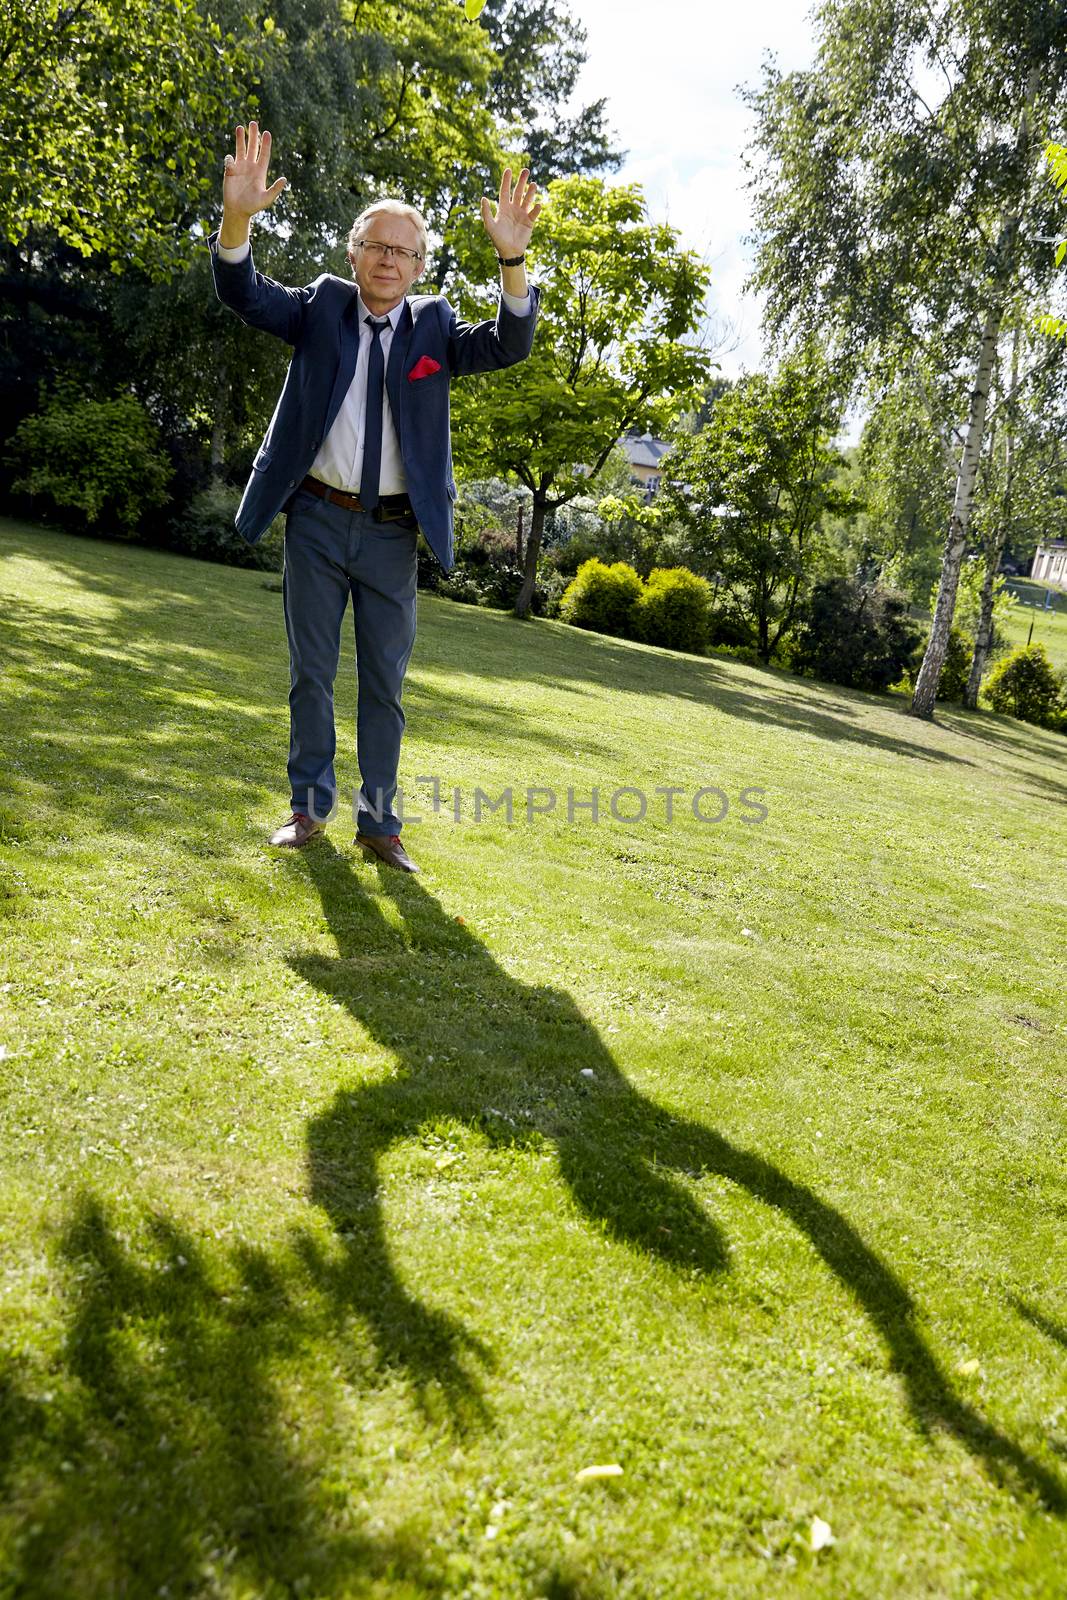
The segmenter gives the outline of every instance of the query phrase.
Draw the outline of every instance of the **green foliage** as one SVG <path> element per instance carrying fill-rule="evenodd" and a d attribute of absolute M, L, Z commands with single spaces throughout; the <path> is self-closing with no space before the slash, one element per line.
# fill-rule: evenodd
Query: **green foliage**
<path fill-rule="evenodd" d="M 645 582 L 627 562 L 606 563 L 595 557 L 583 561 L 576 575 L 563 592 L 558 611 L 561 620 L 578 627 L 692 653 L 705 653 L 709 637 L 709 614 L 712 592 L 709 582 L 684 567 L 654 568 Z"/>
<path fill-rule="evenodd" d="M 222 562 L 228 565 L 259 570 L 281 571 L 283 566 L 285 520 L 283 514 L 278 516 L 262 539 L 252 547 L 237 532 L 234 522 L 242 491 L 220 480 L 215 480 L 193 497 L 183 515 L 173 527 L 170 541 L 173 547 L 203 559 Z"/>
<path fill-rule="evenodd" d="M 954 629 L 966 642 L 972 654 L 980 616 L 985 564 L 981 556 L 962 562 L 956 600 Z M 1006 637 L 1003 630 L 1009 616 L 1017 607 L 1018 601 L 1007 587 L 1004 577 L 998 574 L 993 581 L 993 606 L 992 617 L 994 646 L 990 654 L 994 656 L 1005 647 Z M 936 605 L 939 584 L 935 580 L 927 600 L 927 607 L 932 614 Z M 946 677 L 943 669 L 941 683 L 952 682 L 952 674 Z M 945 697 L 944 689 L 939 689 L 939 697 Z M 962 693 L 948 698 L 962 699 Z"/>
<path fill-rule="evenodd" d="M 699 654 L 706 650 L 709 633 L 709 608 L 712 592 L 708 581 L 683 567 L 653 569 L 645 583 L 636 606 L 636 626 L 639 637 L 651 644 Z"/>
<path fill-rule="evenodd" d="M 817 581 L 804 607 L 792 657 L 793 670 L 827 681 L 874 692 L 883 692 L 899 679 L 914 658 L 921 630 L 908 618 L 905 596 L 843 576 L 828 576 Z"/>
<path fill-rule="evenodd" d="M 1046 145 L 1045 156 L 1054 184 L 1061 194 L 1067 192 L 1067 147 L 1051 142 Z M 1035 319 L 1038 330 L 1044 335 L 1056 339 L 1067 339 L 1067 319 L 1044 312 Z M 1067 258 L 1067 239 L 1061 239 L 1055 248 L 1054 265 L 1059 269 Z"/>
<path fill-rule="evenodd" d="M 809 68 L 785 74 L 769 60 L 760 87 L 747 96 L 756 116 L 756 134 L 749 160 L 753 178 L 757 259 L 750 286 L 767 294 L 767 321 L 772 334 L 787 341 L 815 335 L 835 348 L 850 367 L 900 373 L 915 352 L 938 346 L 940 372 L 952 372 L 956 358 L 972 362 L 989 297 L 993 265 L 1007 286 L 1048 283 L 1055 269 L 1052 253 L 1039 237 L 1051 231 L 1054 195 L 1033 193 L 1037 129 L 1057 125 L 1067 86 L 1067 38 L 1061 6 L 1041 0 L 1020 7 L 967 3 L 933 6 L 926 0 L 831 0 L 815 14 L 815 59 Z M 937 71 L 939 92 L 931 105 L 926 73 Z M 1027 135 L 1019 140 L 1020 116 L 1031 105 Z M 1023 209 L 1030 211 L 1026 227 L 1016 225 Z"/>
<path fill-rule="evenodd" d="M 1004 657 L 992 670 L 986 682 L 985 691 L 992 709 L 1030 723 L 1049 726 L 1061 726 L 1060 713 L 1067 710 L 1067 676 L 1057 673 L 1043 645 L 1038 643 L 1021 648 Z"/>
<path fill-rule="evenodd" d="M 799 596 L 822 553 L 821 522 L 828 514 L 847 515 L 856 503 L 837 479 L 842 457 L 829 443 L 840 425 L 841 403 L 832 378 L 811 346 L 772 375 L 748 374 L 718 399 L 702 432 L 679 440 L 664 464 L 665 487 L 658 497 L 662 515 L 678 517 L 704 572 L 719 574 L 732 605 L 750 625 L 764 662 L 791 628 Z"/>
<path fill-rule="evenodd" d="M 938 700 L 951 703 L 963 703 L 974 654 L 974 639 L 958 625 L 954 624 L 950 630 L 948 644 L 938 683 L 937 694 Z"/>
<path fill-rule="evenodd" d="M 532 272 L 543 290 L 533 354 L 515 367 L 458 385 L 454 392 L 457 458 L 473 477 L 510 473 L 552 507 L 582 495 L 629 427 L 662 434 L 685 404 L 692 403 L 707 372 L 708 360 L 689 340 L 699 321 L 709 274 L 693 252 L 681 249 L 676 229 L 648 222 L 638 186 L 611 186 L 596 178 L 574 177 L 552 181 L 528 254 Z M 462 237 L 462 255 L 478 282 L 489 282 L 496 275 L 490 245 L 473 220 Z M 493 315 L 494 302 L 471 295 L 465 307 L 473 316 Z"/>
<path fill-rule="evenodd" d="M 126 536 L 132 535 L 145 512 L 166 504 L 172 469 L 160 446 L 159 431 L 138 399 L 128 394 L 110 400 L 76 399 L 59 393 L 39 413 L 23 420 L 10 441 L 6 461 L 17 470 L 11 487 L 28 495 L 48 497 L 59 510 L 78 512 L 91 527 L 103 521 L 118 526 Z"/>
<path fill-rule="evenodd" d="M 753 636 L 751 624 L 736 609 L 713 603 L 709 613 L 709 644 L 715 648 L 753 648 Z"/>
<path fill-rule="evenodd" d="M 946 509 L 951 495 L 952 481 L 942 442 L 935 431 L 924 399 L 907 376 L 877 397 L 865 423 L 858 451 L 857 466 L 865 510 L 856 520 L 850 563 L 865 576 L 877 576 L 884 587 L 899 590 L 920 604 L 940 574 Z"/>
<path fill-rule="evenodd" d="M 559 613 L 561 620 L 581 628 L 631 639 L 639 637 L 637 620 L 638 606 L 642 593 L 642 579 L 632 567 L 621 561 L 608 565 L 595 557 L 583 563 L 562 596 Z"/>
<path fill-rule="evenodd" d="M 217 187 L 218 171 L 205 157 L 214 130 L 225 127 L 255 72 L 262 39 L 253 32 L 228 33 L 192 0 L 96 0 L 60 7 L 51 0 L 8 0 L 0 51 L 0 234 L 15 246 L 32 233 L 50 233 L 83 256 L 102 255 L 115 273 L 132 266 L 163 276 L 192 254 L 187 224 Z"/>

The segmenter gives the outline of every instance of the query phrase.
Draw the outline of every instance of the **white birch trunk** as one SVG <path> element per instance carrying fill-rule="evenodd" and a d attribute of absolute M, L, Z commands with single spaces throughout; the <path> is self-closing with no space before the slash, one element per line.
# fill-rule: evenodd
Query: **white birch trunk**
<path fill-rule="evenodd" d="M 1000 564 L 1010 516 L 1015 440 L 1014 418 L 1009 400 L 1005 442 L 1005 475 L 1004 490 L 995 525 L 986 548 L 982 593 L 972 663 L 964 698 L 965 706 L 977 710 L 979 692 L 992 641 L 994 587 Z M 1017 388 L 1020 334 L 1016 326 L 1013 339 L 1010 395 Z"/>
<path fill-rule="evenodd" d="M 984 439 L 985 423 L 993 365 L 1004 312 L 1006 293 L 1013 273 L 1015 250 L 1021 212 L 1004 217 L 997 242 L 994 278 L 980 342 L 969 415 L 942 562 L 939 591 L 930 634 L 910 708 L 912 714 L 930 720 L 933 716 L 937 689 L 948 646 L 954 612 L 961 565 L 966 546 L 978 466 Z M 1016 142 L 1021 168 L 1030 138 L 1030 122 L 1037 77 L 1032 72 L 1027 102 L 1022 112 Z"/>

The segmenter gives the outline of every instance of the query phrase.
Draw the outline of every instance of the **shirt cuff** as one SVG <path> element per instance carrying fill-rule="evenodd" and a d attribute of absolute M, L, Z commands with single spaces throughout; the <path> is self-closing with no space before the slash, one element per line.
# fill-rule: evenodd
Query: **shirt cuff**
<path fill-rule="evenodd" d="M 220 244 L 216 247 L 219 259 L 229 264 L 237 264 L 245 260 L 250 251 L 250 241 L 245 241 L 242 245 L 234 247 L 225 247 Z"/>
<path fill-rule="evenodd" d="M 521 297 L 513 295 L 501 289 L 501 298 L 508 310 L 518 317 L 530 314 L 531 308 L 531 296 L 529 290 Z"/>

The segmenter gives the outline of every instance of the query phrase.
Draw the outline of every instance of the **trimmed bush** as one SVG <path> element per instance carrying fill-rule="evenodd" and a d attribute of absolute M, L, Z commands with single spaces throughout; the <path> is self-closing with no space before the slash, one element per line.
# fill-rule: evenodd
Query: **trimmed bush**
<path fill-rule="evenodd" d="M 708 581 L 684 567 L 653 568 L 637 601 L 635 614 L 638 636 L 646 642 L 668 648 L 700 654 L 706 650 L 709 634 L 709 612 L 712 590 Z"/>
<path fill-rule="evenodd" d="M 816 679 L 881 693 L 898 680 L 911 664 L 921 636 L 920 628 L 908 618 L 908 601 L 904 595 L 873 585 L 864 585 L 849 577 L 833 576 L 818 579 L 802 611 L 792 665 L 799 672 L 810 672 Z"/>
<path fill-rule="evenodd" d="M 1016 650 L 1002 659 L 993 669 L 986 682 L 985 690 L 992 709 L 1030 723 L 1057 728 L 1062 727 L 1062 712 L 1067 709 L 1067 684 L 1053 666 L 1042 644 L 1036 643 Z"/>
<path fill-rule="evenodd" d="M 241 498 L 241 491 L 228 483 L 216 480 L 197 493 L 173 528 L 170 541 L 173 548 L 200 558 L 254 570 L 282 571 L 284 556 L 284 515 L 279 515 L 261 540 L 251 547 L 236 530 L 234 520 Z"/>
<path fill-rule="evenodd" d="M 5 460 L 17 470 L 12 489 L 51 500 L 69 526 L 75 521 L 70 512 L 93 527 L 102 521 L 131 538 L 144 514 L 166 503 L 173 470 L 162 449 L 158 429 L 136 396 L 128 394 L 104 401 L 56 395 L 40 413 L 23 419 L 10 441 Z"/>
<path fill-rule="evenodd" d="M 560 604 L 560 619 L 575 626 L 619 637 L 637 638 L 636 610 L 642 591 L 642 581 L 634 568 L 621 561 L 608 566 L 597 558 L 591 558 L 581 564 L 576 575 L 563 594 Z"/>

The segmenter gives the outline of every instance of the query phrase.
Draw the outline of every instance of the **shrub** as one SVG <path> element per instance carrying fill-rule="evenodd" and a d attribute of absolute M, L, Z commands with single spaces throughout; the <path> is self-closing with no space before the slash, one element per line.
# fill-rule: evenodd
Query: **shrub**
<path fill-rule="evenodd" d="M 575 626 L 620 637 L 633 638 L 637 636 L 636 611 L 642 591 L 642 582 L 635 569 L 621 561 L 608 566 L 597 558 L 591 558 L 581 564 L 576 575 L 563 594 L 560 604 L 560 618 Z"/>
<path fill-rule="evenodd" d="M 700 654 L 707 648 L 711 586 L 706 580 L 684 567 L 653 568 L 638 599 L 635 613 L 638 636 L 646 642 L 668 648 Z"/>
<path fill-rule="evenodd" d="M 963 703 L 973 658 L 974 641 L 961 627 L 953 625 L 950 631 L 947 651 L 938 682 L 937 697 L 944 702 Z"/>
<path fill-rule="evenodd" d="M 908 600 L 901 594 L 839 575 L 818 579 L 801 613 L 793 661 L 795 670 L 809 672 L 818 679 L 871 691 L 886 691 L 911 664 L 921 635 L 918 627 L 908 617 Z"/>
<path fill-rule="evenodd" d="M 92 527 L 102 520 L 115 524 L 129 538 L 145 513 L 167 502 L 172 469 L 161 447 L 158 429 L 136 396 L 126 394 L 110 400 L 74 399 L 67 394 L 54 396 L 42 411 L 23 420 L 9 442 L 6 460 L 17 471 L 11 488 L 31 495 L 48 497 L 59 510 L 76 512 Z"/>
<path fill-rule="evenodd" d="M 712 653 L 716 656 L 734 660 L 749 666 L 762 668 L 766 666 L 756 647 L 751 645 L 724 645 L 712 646 Z"/>
<path fill-rule="evenodd" d="M 271 571 L 283 570 L 285 516 L 279 515 L 261 540 L 254 546 L 249 545 L 236 530 L 234 520 L 241 497 L 240 489 L 217 479 L 193 496 L 183 515 L 172 528 L 171 547 L 197 557 L 239 567 Z"/>
<path fill-rule="evenodd" d="M 467 604 L 478 605 L 480 597 L 479 590 L 473 578 L 457 565 L 449 574 L 441 576 L 436 587 L 436 592 L 443 597 Z"/>
<path fill-rule="evenodd" d="M 1067 708 L 1067 684 L 1062 676 L 1056 672 L 1042 644 L 1036 643 L 1016 650 L 1002 659 L 992 670 L 986 683 L 986 693 L 994 711 L 1010 714 L 1020 720 L 1049 727 L 1061 727 L 1061 715 Z"/>
<path fill-rule="evenodd" d="M 713 606 L 709 612 L 708 630 L 709 644 L 713 647 L 735 646 L 747 647 L 753 644 L 752 630 L 744 620 L 732 612 Z"/>

